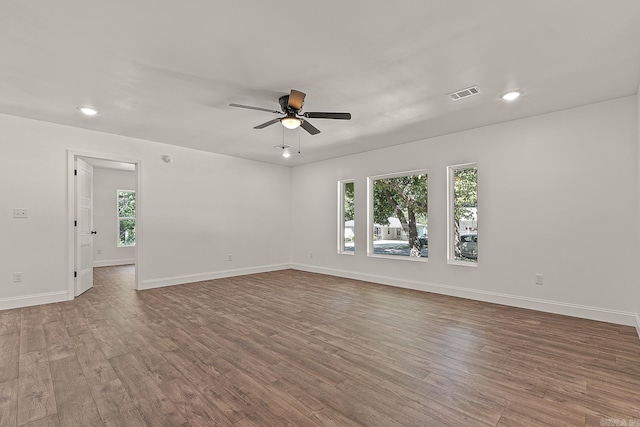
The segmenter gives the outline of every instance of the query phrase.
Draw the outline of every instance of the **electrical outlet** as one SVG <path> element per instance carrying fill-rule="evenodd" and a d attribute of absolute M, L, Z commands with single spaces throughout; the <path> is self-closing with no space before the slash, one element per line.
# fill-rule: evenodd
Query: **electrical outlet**
<path fill-rule="evenodd" d="M 232 261 L 233 260 L 233 256 L 232 254 L 228 254 L 228 261 Z"/>
<path fill-rule="evenodd" d="M 14 272 L 13 282 L 22 282 L 23 280 L 23 273 L 21 272 Z"/>
<path fill-rule="evenodd" d="M 102 254 L 102 249 L 98 249 L 97 252 L 97 254 Z"/>
<path fill-rule="evenodd" d="M 314 256 L 313 252 L 310 252 L 309 254 L 309 258 L 314 258 Z"/>
<path fill-rule="evenodd" d="M 538 285 L 543 285 L 543 275 L 541 274 L 536 274 L 535 277 L 535 284 Z"/>
<path fill-rule="evenodd" d="M 14 208 L 13 211 L 13 217 L 16 218 L 26 218 L 28 217 L 28 213 L 27 209 L 23 208 Z"/>

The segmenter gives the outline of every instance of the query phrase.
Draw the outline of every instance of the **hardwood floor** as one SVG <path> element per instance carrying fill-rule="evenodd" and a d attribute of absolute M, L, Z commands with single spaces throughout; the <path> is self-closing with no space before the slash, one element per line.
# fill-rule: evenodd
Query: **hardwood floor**
<path fill-rule="evenodd" d="M 549 314 L 291 270 L 238 277 L 138 292 L 133 290 L 133 266 L 96 268 L 94 288 L 73 301 L 0 312 L 0 426 L 358 426 L 571 426 L 640 425 L 640 342 L 634 328 Z"/>

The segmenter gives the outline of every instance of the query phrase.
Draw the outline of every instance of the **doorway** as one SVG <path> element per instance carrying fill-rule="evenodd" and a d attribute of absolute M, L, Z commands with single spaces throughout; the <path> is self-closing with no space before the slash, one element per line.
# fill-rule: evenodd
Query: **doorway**
<path fill-rule="evenodd" d="M 142 289 L 142 279 L 140 262 L 142 250 L 141 189 L 141 161 L 137 159 L 125 158 L 94 153 L 68 151 L 68 278 L 68 300 L 71 300 L 93 286 L 93 267 L 100 267 L 108 265 L 123 265 L 132 264 L 135 271 L 133 289 L 137 290 Z M 122 204 L 119 198 L 120 194 L 127 195 L 126 203 L 135 206 L 135 218 L 131 218 L 131 209 L 127 210 L 129 217 L 121 219 L 118 204 Z M 136 239 L 130 239 L 133 232 Z M 95 193 L 94 188 L 99 191 Z"/>

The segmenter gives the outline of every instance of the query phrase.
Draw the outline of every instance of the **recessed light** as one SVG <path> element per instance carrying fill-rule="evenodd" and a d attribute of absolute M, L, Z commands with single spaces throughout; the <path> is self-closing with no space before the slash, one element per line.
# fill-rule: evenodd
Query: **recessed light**
<path fill-rule="evenodd" d="M 76 108 L 85 115 L 90 116 L 94 116 L 98 114 L 100 112 L 99 111 L 91 107 L 85 106 L 81 106 Z"/>
<path fill-rule="evenodd" d="M 521 92 L 519 91 L 510 91 L 512 92 L 505 93 L 501 98 L 506 101 L 512 101 L 520 97 L 521 96 Z"/>
<path fill-rule="evenodd" d="M 279 149 L 283 150 L 281 155 L 285 158 L 289 158 L 291 155 L 289 148 L 292 146 L 287 145 L 283 143 L 284 144 L 277 145 L 273 147 Z"/>

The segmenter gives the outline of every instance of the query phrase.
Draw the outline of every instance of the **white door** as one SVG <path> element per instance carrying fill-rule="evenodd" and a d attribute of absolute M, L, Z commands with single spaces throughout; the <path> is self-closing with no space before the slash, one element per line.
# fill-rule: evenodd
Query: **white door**
<path fill-rule="evenodd" d="M 75 267 L 76 271 L 75 286 L 75 297 L 81 294 L 93 286 L 93 234 L 96 234 L 93 230 L 93 167 L 80 159 L 76 159 L 76 164 L 75 168 L 77 172 L 75 179 L 76 198 L 75 203 L 75 216 L 76 220 L 75 235 L 76 244 L 75 253 Z"/>

